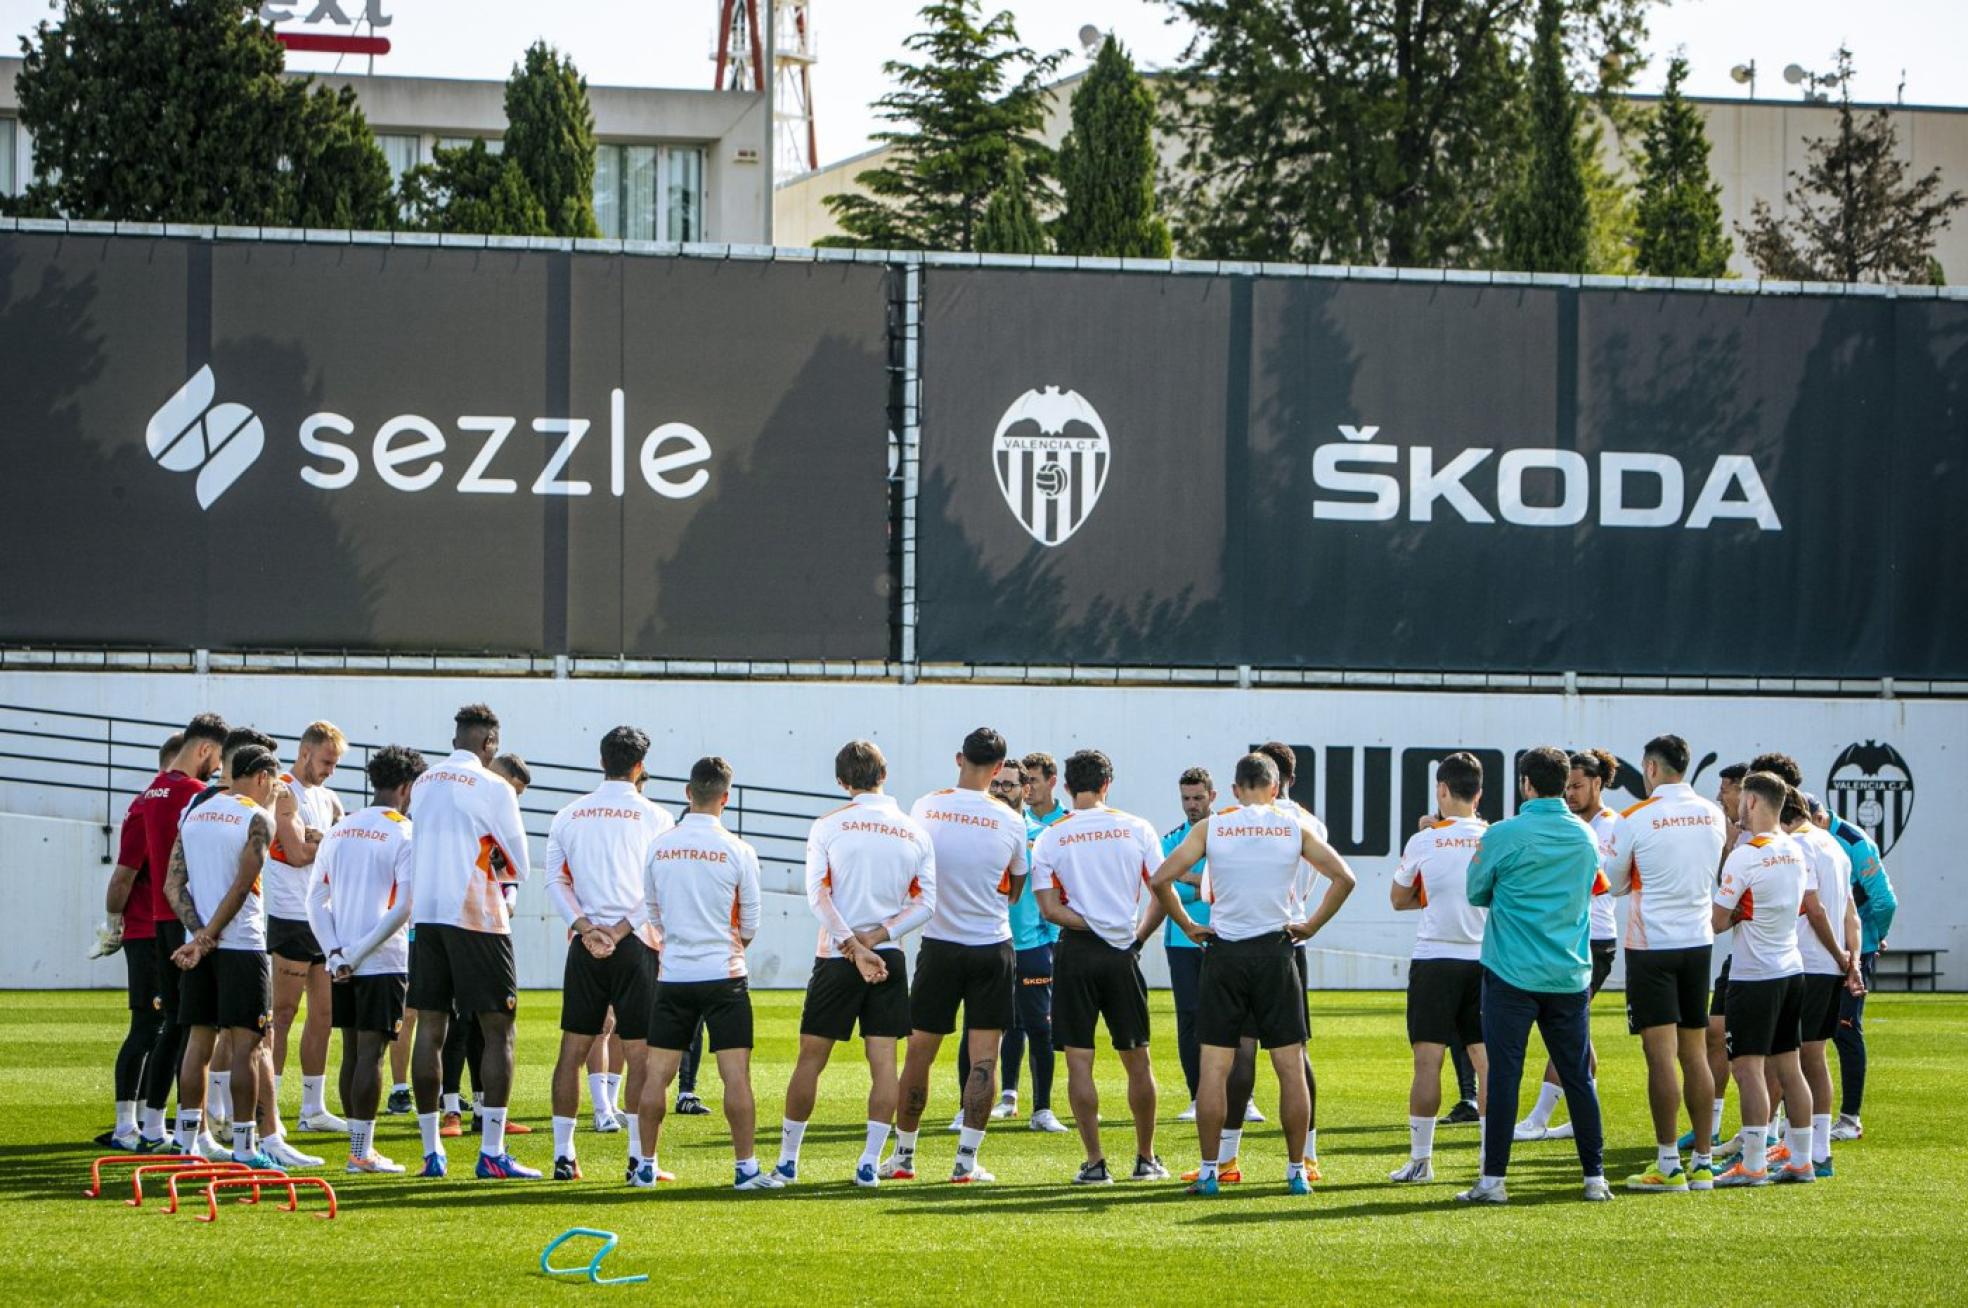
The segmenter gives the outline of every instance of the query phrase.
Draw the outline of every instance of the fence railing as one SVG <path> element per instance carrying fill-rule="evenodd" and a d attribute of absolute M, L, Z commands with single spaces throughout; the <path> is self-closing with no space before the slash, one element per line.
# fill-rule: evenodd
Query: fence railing
<path fill-rule="evenodd" d="M 133 796 L 159 768 L 158 748 L 184 723 L 0 703 L 0 784 L 89 796 L 86 818 L 101 824 L 105 838 L 104 863 L 114 859 L 114 832 Z M 724 824 L 758 849 L 768 890 L 797 891 L 802 886 L 805 836 L 814 818 L 842 803 L 841 795 L 739 782 L 725 811 Z M 600 780 L 596 765 L 579 766 L 525 757 L 532 781 L 519 802 L 529 836 L 544 840 L 554 814 L 569 801 L 591 791 Z M 351 810 L 366 805 L 370 796 L 366 768 L 371 754 L 386 742 L 353 741 L 330 783 Z M 685 808 L 685 777 L 651 774 L 643 793 L 677 817 Z M 282 762 L 291 763 L 299 732 L 269 731 L 282 746 Z M 416 746 L 434 764 L 451 749 Z"/>

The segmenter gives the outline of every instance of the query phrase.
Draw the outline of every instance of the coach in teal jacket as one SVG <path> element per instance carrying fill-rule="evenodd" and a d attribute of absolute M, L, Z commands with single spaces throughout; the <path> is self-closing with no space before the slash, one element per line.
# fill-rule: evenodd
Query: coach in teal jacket
<path fill-rule="evenodd" d="M 1520 809 L 1516 816 L 1488 827 L 1467 869 L 1468 903 L 1489 909 L 1480 959 L 1485 967 L 1481 1021 L 1489 1064 L 1481 1182 L 1460 1198 L 1500 1202 L 1518 1111 L 1525 1050 L 1531 1026 L 1538 1026 L 1565 1089 L 1588 1198 L 1610 1197 L 1603 1176 L 1603 1133 L 1589 1053 L 1589 902 L 1602 878 L 1596 840 L 1589 827 L 1570 812 L 1562 797 L 1570 766 L 1566 752 L 1544 746 L 1527 752 L 1519 761 Z"/>

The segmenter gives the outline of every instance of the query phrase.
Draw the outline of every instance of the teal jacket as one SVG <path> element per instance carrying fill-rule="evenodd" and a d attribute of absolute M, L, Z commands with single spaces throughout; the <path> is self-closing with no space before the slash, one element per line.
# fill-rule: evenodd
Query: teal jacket
<path fill-rule="evenodd" d="M 1174 884 L 1180 901 L 1192 920 L 1205 924 L 1210 921 L 1211 903 L 1201 897 L 1200 889 L 1179 880 Z M 1200 948 L 1169 919 L 1164 928 L 1164 945 L 1168 949 Z M 1186 822 L 1162 836 L 1162 851 L 1165 859 L 1190 834 L 1193 824 Z M 1192 873 L 1200 877 L 1206 870 L 1207 858 L 1198 862 Z"/>
<path fill-rule="evenodd" d="M 1484 966 L 1510 985 L 1532 992 L 1575 993 L 1587 990 L 1591 972 L 1588 940 L 1591 897 L 1604 882 L 1597 842 L 1590 828 L 1570 812 L 1562 797 L 1527 800 L 1517 815 L 1488 827 L 1467 868 L 1467 894 L 1470 905 L 1489 909 L 1481 955 Z"/>
<path fill-rule="evenodd" d="M 1030 876 L 1030 855 L 1032 844 L 1045 828 L 1062 819 L 1070 810 L 1062 805 L 1055 809 L 1049 820 L 1039 820 L 1027 809 L 1023 814 L 1027 830 L 1027 878 L 1019 897 L 1010 904 L 1009 913 L 1015 951 L 1045 946 L 1057 942 L 1060 929 L 1042 918 L 1036 900 L 1036 888 Z"/>

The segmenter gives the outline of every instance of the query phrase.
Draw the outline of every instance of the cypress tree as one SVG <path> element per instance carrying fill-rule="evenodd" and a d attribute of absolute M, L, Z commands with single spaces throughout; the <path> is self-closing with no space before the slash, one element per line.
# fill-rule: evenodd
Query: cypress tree
<path fill-rule="evenodd" d="M 1153 97 L 1124 49 L 1110 36 L 1101 47 L 1092 68 L 1071 99 L 1071 127 L 1059 151 L 1059 170 L 1064 210 L 1056 225 L 1055 236 L 1060 253 L 1113 257 L 1167 258 L 1172 248 L 1168 225 L 1158 211 L 1155 189 L 1157 162 L 1153 133 L 1156 112 Z"/>
<path fill-rule="evenodd" d="M 1638 227 L 1635 267 L 1638 272 L 1653 276 L 1713 278 L 1726 276 L 1732 245 L 1723 225 L 1718 185 L 1709 172 L 1710 147 L 1700 113 L 1680 92 L 1689 65 L 1678 54 L 1670 63 L 1663 98 L 1648 119 L 1640 145 Z"/>
<path fill-rule="evenodd" d="M 542 40 L 528 48 L 522 64 L 515 67 L 506 87 L 505 106 L 508 123 L 504 154 L 517 165 L 546 214 L 551 234 L 566 237 L 595 237 L 599 235 L 593 204 L 596 145 L 593 114 L 587 95 L 587 84 L 570 59 L 561 57 Z"/>
<path fill-rule="evenodd" d="M 1014 254 L 1046 254 L 1049 244 L 1044 227 L 1033 204 L 1021 154 L 1015 151 L 1009 156 L 1004 181 L 992 192 L 976 230 L 973 247 L 979 252 Z"/>
<path fill-rule="evenodd" d="M 1562 32 L 1563 0 L 1539 0 L 1529 82 L 1529 142 L 1523 173 L 1503 217 L 1500 252 L 1503 266 L 1518 271 L 1580 273 L 1586 271 L 1590 228 L 1590 212 L 1578 153 L 1579 111 L 1566 68 Z"/>

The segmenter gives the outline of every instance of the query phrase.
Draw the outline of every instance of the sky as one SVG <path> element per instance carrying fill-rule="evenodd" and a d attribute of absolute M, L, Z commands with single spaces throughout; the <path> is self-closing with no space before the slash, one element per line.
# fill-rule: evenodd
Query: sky
<path fill-rule="evenodd" d="M 1637 89 L 1657 91 L 1668 55 L 1681 48 L 1691 61 L 1690 94 L 1745 97 L 1749 90 L 1729 78 L 1733 65 L 1756 62 L 1758 99 L 1797 99 L 1780 74 L 1788 63 L 1824 70 L 1841 41 L 1852 45 L 1857 66 L 1856 98 L 1894 102 L 1904 76 L 1906 103 L 1968 106 L 1968 0 L 1677 0 L 1653 11 L 1648 47 L 1652 60 Z M 718 0 L 382 0 L 393 52 L 374 61 L 377 74 L 503 79 L 527 44 L 543 36 L 573 58 L 592 85 L 710 87 L 713 82 Z M 868 105 L 884 88 L 883 62 L 905 57 L 902 42 L 914 28 L 921 0 L 813 0 L 810 9 L 818 60 L 812 73 L 821 163 L 861 152 L 881 125 Z M 1014 12 L 1023 41 L 1036 50 L 1071 50 L 1065 70 L 1084 67 L 1076 33 L 1087 24 L 1118 35 L 1145 67 L 1177 63 L 1189 32 L 1167 22 L 1168 7 L 1153 0 L 986 0 Z M 0 27 L 13 54 L 18 38 L 51 12 L 49 0 L 0 0 Z M 323 2 L 358 15 L 366 0 L 288 0 L 301 15 Z M 291 68 L 331 71 L 335 56 L 289 56 Z M 365 62 L 349 58 L 341 71 L 361 71 Z"/>

